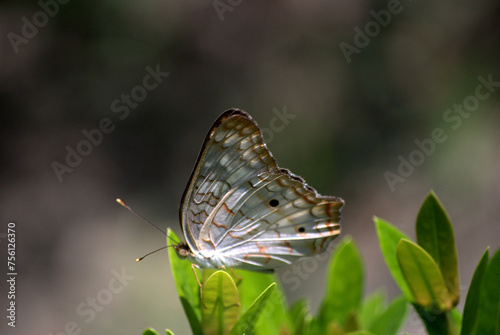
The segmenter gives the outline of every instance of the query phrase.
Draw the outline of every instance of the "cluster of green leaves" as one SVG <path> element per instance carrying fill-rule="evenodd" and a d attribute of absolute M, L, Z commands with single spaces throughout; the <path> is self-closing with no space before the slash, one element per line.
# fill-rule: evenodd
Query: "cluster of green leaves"
<path fill-rule="evenodd" d="M 338 335 L 347 334 L 352 335 L 385 334 L 389 335 L 396 334 L 406 318 L 408 306 L 405 300 L 401 297 L 394 300 L 388 305 L 383 292 L 376 292 L 363 300 L 364 280 L 363 265 L 359 251 L 354 242 L 349 238 L 344 238 L 338 246 L 329 263 L 326 294 L 321 304 L 318 314 L 309 321 L 301 331 L 294 334 L 325 334 Z"/>
<path fill-rule="evenodd" d="M 391 224 L 379 218 L 374 219 L 382 252 L 393 277 L 408 301 L 414 306 L 425 326 L 429 335 L 500 335 L 500 250 L 496 251 L 490 262 L 487 248 L 475 271 L 467 296 L 463 315 L 455 308 L 460 298 L 460 287 L 457 255 L 452 225 L 444 208 L 435 194 L 431 192 L 426 198 L 419 211 L 416 222 L 416 230 L 417 244 Z"/>
<path fill-rule="evenodd" d="M 197 268 L 193 268 L 188 260 L 179 258 L 174 249 L 170 247 L 169 252 L 170 263 L 180 299 L 194 335 L 221 334 L 278 334 L 282 328 L 287 329 L 293 326 L 287 310 L 284 296 L 273 275 L 227 269 L 229 271 L 213 270 L 204 269 L 202 275 Z M 180 240 L 170 229 L 167 234 L 167 240 Z M 201 298 L 200 289 L 197 278 L 201 279 L 203 287 L 202 292 L 204 298 Z M 150 328 L 148 334 L 156 334 Z"/>
<path fill-rule="evenodd" d="M 358 248 L 350 238 L 344 238 L 337 247 L 329 263 L 325 296 L 316 315 L 311 315 L 307 300 L 299 300 L 287 309 L 283 293 L 274 275 L 243 271 L 195 270 L 187 260 L 178 257 L 173 249 L 169 249 L 170 262 L 180 299 L 194 335 L 229 334 L 274 334 L 389 335 L 396 334 L 404 323 L 411 303 L 424 323 L 429 335 L 500 335 L 500 250 L 489 260 L 488 248 L 475 271 L 466 300 L 463 317 L 456 309 L 460 294 L 457 254 L 450 220 L 435 194 L 431 192 L 424 202 L 416 219 L 417 244 L 389 223 L 379 218 L 374 219 L 383 255 L 390 270 L 403 295 L 388 303 L 384 294 L 379 290 L 363 299 L 364 273 L 362 261 Z M 159 335 L 154 329 L 147 329 L 143 335 Z M 167 240 L 180 240 L 169 230 Z M 201 277 L 203 298 L 200 297 L 200 287 L 196 279 Z M 168 329 L 167 334 L 174 334 Z"/>
<path fill-rule="evenodd" d="M 193 333 L 197 335 L 220 334 L 339 334 L 361 335 L 366 334 L 380 334 L 389 335 L 396 334 L 403 323 L 407 313 L 408 305 L 402 296 L 388 305 L 384 293 L 376 292 L 363 300 L 364 276 L 362 260 L 358 248 L 350 238 L 345 238 L 337 247 L 329 263 L 326 296 L 317 315 L 311 315 L 307 300 L 299 300 L 288 309 L 281 287 L 277 283 L 276 275 L 242 271 L 230 270 L 226 271 L 206 270 L 201 273 L 195 267 L 196 277 L 188 260 L 179 258 L 172 248 L 169 252 L 170 262 L 180 299 Z M 202 300 L 200 296 L 200 288 L 195 277 L 202 278 Z M 153 329 L 147 329 L 143 335 L 151 335 L 158 334 Z M 169 239 L 179 240 L 173 232 L 168 231 Z M 166 334 L 173 334 L 169 329 Z"/>

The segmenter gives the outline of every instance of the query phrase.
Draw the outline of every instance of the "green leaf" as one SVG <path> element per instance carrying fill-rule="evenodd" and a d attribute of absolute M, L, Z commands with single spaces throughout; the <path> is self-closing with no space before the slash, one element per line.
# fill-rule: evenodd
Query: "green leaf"
<path fill-rule="evenodd" d="M 487 267 L 489 258 L 489 249 L 486 249 L 482 256 L 480 261 L 476 268 L 468 291 L 464 308 L 461 335 L 474 335 L 477 323 L 477 318 L 479 305 L 479 301 L 483 277 Z"/>
<path fill-rule="evenodd" d="M 237 321 L 239 316 L 239 304 L 238 291 L 235 283 L 230 275 L 224 271 L 215 271 L 207 280 L 203 287 L 203 300 L 204 306 L 202 306 L 202 327 L 204 335 L 216 335 L 229 334 L 234 325 Z"/>
<path fill-rule="evenodd" d="M 242 306 L 243 311 L 247 310 L 255 301 L 258 296 L 273 283 L 275 283 L 277 280 L 273 274 L 255 272 L 239 270 L 230 270 L 236 283 L 238 287 L 240 302 Z"/>
<path fill-rule="evenodd" d="M 200 295 L 198 282 L 197 281 L 190 262 L 186 259 L 180 258 L 176 253 L 175 248 L 168 248 L 169 259 L 172 272 L 180 300 L 194 335 L 202 335 L 201 322 Z M 180 241 L 174 232 L 169 229 L 167 232 L 167 245 L 171 245 L 172 241 Z"/>
<path fill-rule="evenodd" d="M 168 329 L 166 329 L 166 335 L 174 335 L 174 333 Z"/>
<path fill-rule="evenodd" d="M 420 246 L 406 239 L 402 239 L 398 244 L 396 251 L 398 261 L 405 278 L 415 299 L 414 302 L 419 305 L 426 308 L 436 308 L 442 311 L 452 309 L 452 301 L 439 268 L 430 255 Z"/>
<path fill-rule="evenodd" d="M 292 324 L 289 318 L 288 310 L 284 294 L 280 286 L 277 282 L 275 275 L 262 273 L 238 270 L 233 272 L 236 279 L 241 278 L 237 280 L 240 297 L 240 302 L 242 305 L 242 312 L 245 312 L 254 302 L 258 296 L 272 284 L 276 282 L 276 287 L 272 292 L 266 310 L 263 311 L 265 317 L 255 326 L 255 332 L 259 334 L 279 334 L 292 329 Z"/>
<path fill-rule="evenodd" d="M 250 307 L 239 319 L 234 326 L 229 335 L 237 335 L 244 334 L 248 335 L 253 334 L 255 325 L 257 324 L 261 313 L 266 309 L 266 305 L 270 304 L 270 299 L 272 294 L 276 287 L 276 283 L 272 283 L 255 301 Z"/>
<path fill-rule="evenodd" d="M 147 328 L 143 333 L 142 335 L 159 335 L 159 333 L 155 330 L 152 328 Z"/>
<path fill-rule="evenodd" d="M 457 304 L 460 296 L 460 290 L 457 255 L 452 225 L 445 210 L 434 192 L 431 191 L 424 201 L 417 216 L 416 229 L 417 243 L 427 251 L 437 264 L 440 269 L 454 306 Z"/>
<path fill-rule="evenodd" d="M 328 271 L 327 294 L 318 315 L 319 324 L 320 328 L 326 329 L 327 325 L 334 321 L 343 326 L 349 313 L 356 311 L 360 307 L 363 289 L 363 266 L 359 251 L 353 241 L 349 238 L 344 238 L 341 243 L 337 246 L 329 265 Z"/>
<path fill-rule="evenodd" d="M 402 296 L 392 301 L 388 308 L 377 318 L 373 322 L 369 328 L 366 328 L 374 334 L 393 335 L 397 334 L 404 322 L 408 313 L 408 304 L 406 298 Z"/>
<path fill-rule="evenodd" d="M 409 301 L 413 301 L 414 298 L 409 288 L 399 265 L 396 254 L 396 249 L 398 244 L 401 239 L 409 239 L 409 237 L 388 222 L 378 217 L 374 217 L 374 220 L 378 237 L 381 250 L 387 265 L 394 279 L 405 296 Z"/>
<path fill-rule="evenodd" d="M 291 307 L 289 313 L 293 326 L 294 330 L 294 334 L 297 335 L 309 334 L 308 327 L 310 317 L 309 312 L 309 305 L 307 299 L 300 299 L 295 302 Z"/>
<path fill-rule="evenodd" d="M 479 306 L 477 318 L 477 325 L 475 334 L 480 335 L 484 334 L 493 335 L 500 335 L 500 254 L 500 249 L 498 249 L 492 257 L 487 267 L 482 281 L 479 302 Z"/>
<path fill-rule="evenodd" d="M 381 313 L 385 311 L 386 307 L 386 297 L 384 291 L 376 291 L 370 295 L 364 300 L 360 313 L 360 318 L 361 324 L 363 329 L 369 329 L 372 323 Z"/>

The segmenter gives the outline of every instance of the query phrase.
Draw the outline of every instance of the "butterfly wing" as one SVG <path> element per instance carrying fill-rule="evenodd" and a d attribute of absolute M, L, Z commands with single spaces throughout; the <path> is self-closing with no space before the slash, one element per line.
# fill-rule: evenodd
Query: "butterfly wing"
<path fill-rule="evenodd" d="M 279 173 L 265 173 L 244 183 L 225 197 L 203 226 L 199 241 L 200 250 L 205 257 L 214 257 L 223 258 L 221 262 L 230 267 L 258 270 L 270 269 L 289 264 L 301 257 L 310 256 L 325 251 L 331 241 L 340 234 L 340 210 L 344 202 L 338 198 L 321 196 L 300 178 L 282 169 Z"/>
<path fill-rule="evenodd" d="M 264 142 L 262 134 L 257 125 L 247 113 L 236 109 L 226 111 L 216 121 L 208 133 L 187 187 L 181 205 L 181 223 L 187 243 L 193 252 L 208 261 L 203 264 L 221 264 L 231 267 L 260 271 L 288 264 L 301 257 L 308 256 L 324 251 L 332 240 L 340 234 L 340 211 L 344 203 L 341 198 L 321 196 L 301 178 L 284 169 L 279 168 Z"/>
<path fill-rule="evenodd" d="M 184 195 L 181 210 L 181 219 L 186 239 L 192 250 L 199 253 L 206 259 L 213 260 L 212 264 L 222 264 L 231 267 L 260 271 L 288 264 L 301 257 L 312 255 L 324 251 L 331 240 L 340 234 L 340 212 L 343 202 L 341 198 L 321 196 L 301 178 L 284 169 L 279 169 L 264 142 L 260 129 L 247 113 L 237 110 L 230 110 L 221 115 L 208 134 L 189 184 Z"/>
<path fill-rule="evenodd" d="M 244 182 L 257 176 L 262 173 L 278 171 L 277 164 L 264 144 L 261 133 L 253 119 L 244 111 L 233 109 L 225 112 L 215 121 L 205 140 L 189 182 L 182 199 L 180 210 L 181 225 L 187 242 L 193 253 L 199 251 L 198 242 L 201 229 L 206 220 L 212 213 L 223 197 L 232 189 L 236 188 Z"/>

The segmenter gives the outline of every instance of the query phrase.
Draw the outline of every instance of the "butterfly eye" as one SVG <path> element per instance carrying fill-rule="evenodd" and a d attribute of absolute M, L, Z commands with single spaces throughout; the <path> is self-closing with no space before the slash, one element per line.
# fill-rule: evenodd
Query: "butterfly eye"
<path fill-rule="evenodd" d="M 277 207 L 279 205 L 279 201 L 276 199 L 272 199 L 271 201 L 270 199 L 269 205 L 272 207 Z"/>
<path fill-rule="evenodd" d="M 305 228 L 303 227 L 299 227 L 298 230 L 298 232 L 302 233 L 305 232 Z"/>

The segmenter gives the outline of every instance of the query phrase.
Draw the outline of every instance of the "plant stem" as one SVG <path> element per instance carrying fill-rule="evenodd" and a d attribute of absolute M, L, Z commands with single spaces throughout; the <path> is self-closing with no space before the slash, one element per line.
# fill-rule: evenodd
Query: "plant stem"
<path fill-rule="evenodd" d="M 451 314 L 451 311 L 444 311 L 430 310 L 414 304 L 414 306 L 423 322 L 426 328 L 429 335 L 459 335 L 458 330 L 456 327 Z"/>

